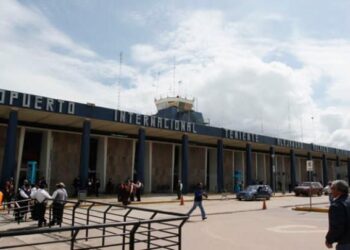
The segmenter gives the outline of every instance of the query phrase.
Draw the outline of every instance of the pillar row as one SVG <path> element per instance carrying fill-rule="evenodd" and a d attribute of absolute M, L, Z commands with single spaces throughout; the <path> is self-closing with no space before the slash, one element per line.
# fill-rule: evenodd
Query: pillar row
<path fill-rule="evenodd" d="M 86 190 L 87 183 L 88 179 L 89 164 L 90 148 L 90 135 L 91 125 L 90 120 L 85 120 L 83 123 L 83 127 L 81 144 L 80 161 L 80 187 L 82 190 Z"/>
<path fill-rule="evenodd" d="M 6 181 L 8 181 L 11 177 L 15 177 L 14 176 L 16 165 L 16 158 L 15 160 L 16 154 L 17 132 L 18 118 L 18 114 L 16 110 L 12 110 L 9 115 L 8 125 L 7 129 L 6 138 L 6 142 L 4 152 L 3 165 L 1 174 L 0 187 L 4 187 Z"/>
<path fill-rule="evenodd" d="M 290 169 L 291 175 L 290 173 L 291 182 L 291 186 L 293 189 L 296 185 L 296 161 L 295 154 L 294 150 L 291 150 L 290 153 L 290 165 L 291 163 Z"/>
<path fill-rule="evenodd" d="M 323 177 L 323 185 L 325 186 L 327 185 L 329 180 L 328 177 L 328 166 L 327 159 L 325 154 L 324 153 L 322 157 L 322 161 Z"/>
<path fill-rule="evenodd" d="M 251 185 L 252 183 L 252 149 L 251 144 L 248 143 L 246 146 L 246 186 Z"/>
<path fill-rule="evenodd" d="M 183 185 L 183 192 L 186 193 L 188 192 L 188 169 L 189 161 L 188 157 L 189 153 L 189 146 L 188 135 L 183 135 L 182 138 L 182 147 L 181 170 L 181 177 Z"/>
<path fill-rule="evenodd" d="M 222 140 L 218 140 L 217 145 L 217 191 L 221 193 L 224 188 L 223 163 L 224 152 L 223 151 L 223 142 Z"/>
<path fill-rule="evenodd" d="M 144 171 L 145 163 L 144 165 L 145 157 L 145 139 L 146 141 L 145 129 L 141 128 L 140 128 L 138 132 L 138 138 L 136 152 L 136 164 L 135 168 L 136 172 L 135 176 L 133 176 L 133 179 L 137 180 L 136 179 L 141 181 L 141 183 L 144 183 Z"/>

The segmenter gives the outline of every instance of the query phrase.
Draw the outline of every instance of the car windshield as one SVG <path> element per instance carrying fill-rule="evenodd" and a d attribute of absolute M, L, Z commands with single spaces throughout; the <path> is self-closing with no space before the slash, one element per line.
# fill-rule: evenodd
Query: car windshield
<path fill-rule="evenodd" d="M 253 191 L 257 190 L 258 186 L 248 186 L 247 189 L 247 191 Z"/>
<path fill-rule="evenodd" d="M 302 186 L 311 186 L 311 183 L 309 182 L 305 182 L 300 185 Z"/>

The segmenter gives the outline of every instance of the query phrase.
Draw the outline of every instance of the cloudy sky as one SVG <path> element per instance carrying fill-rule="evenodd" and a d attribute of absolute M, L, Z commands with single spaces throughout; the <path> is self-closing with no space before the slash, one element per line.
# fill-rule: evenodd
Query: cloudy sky
<path fill-rule="evenodd" d="M 217 1 L 199 0 L 187 1 L 91 0 L 0 0 L 0 88 L 19 91 L 79 102 L 92 102 L 97 105 L 148 114 L 155 114 L 154 98 L 177 94 L 196 99 L 196 109 L 202 112 L 211 125 L 347 149 L 350 145 L 350 19 L 350 0 L 271 0 L 267 1 L 251 0 L 225 0 Z"/>

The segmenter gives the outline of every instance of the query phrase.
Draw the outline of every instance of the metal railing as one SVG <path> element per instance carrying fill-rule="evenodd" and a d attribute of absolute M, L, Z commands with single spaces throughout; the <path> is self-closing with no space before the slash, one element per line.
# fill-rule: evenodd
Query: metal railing
<path fill-rule="evenodd" d="M 64 244 L 67 249 L 69 243 L 70 249 L 92 249 L 118 246 L 122 249 L 181 249 L 182 235 L 182 227 L 188 218 L 188 216 L 184 214 L 144 208 L 84 200 L 76 202 L 68 201 L 65 204 L 62 223 L 57 227 L 36 228 L 24 229 L 23 227 L 18 230 L 6 231 L 0 232 L 0 238 L 5 237 L 22 236 L 25 243 L 0 246 L 0 249 L 6 249 L 47 244 Z M 27 235 L 37 235 L 42 234 L 43 241 L 32 243 L 26 239 Z M 52 203 L 45 216 L 48 221 L 52 220 Z"/>

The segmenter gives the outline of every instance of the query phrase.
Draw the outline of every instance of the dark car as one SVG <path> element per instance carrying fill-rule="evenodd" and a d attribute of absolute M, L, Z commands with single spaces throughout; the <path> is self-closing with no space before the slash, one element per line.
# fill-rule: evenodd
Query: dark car
<path fill-rule="evenodd" d="M 321 183 L 319 182 L 304 182 L 302 183 L 296 187 L 295 187 L 294 191 L 296 196 L 302 195 L 307 196 L 312 195 L 316 195 L 321 196 L 323 192 L 323 187 Z"/>
<path fill-rule="evenodd" d="M 267 185 L 251 185 L 247 187 L 246 190 L 237 193 L 236 198 L 239 200 L 248 200 L 265 199 L 269 200 L 272 194 L 272 189 Z"/>

